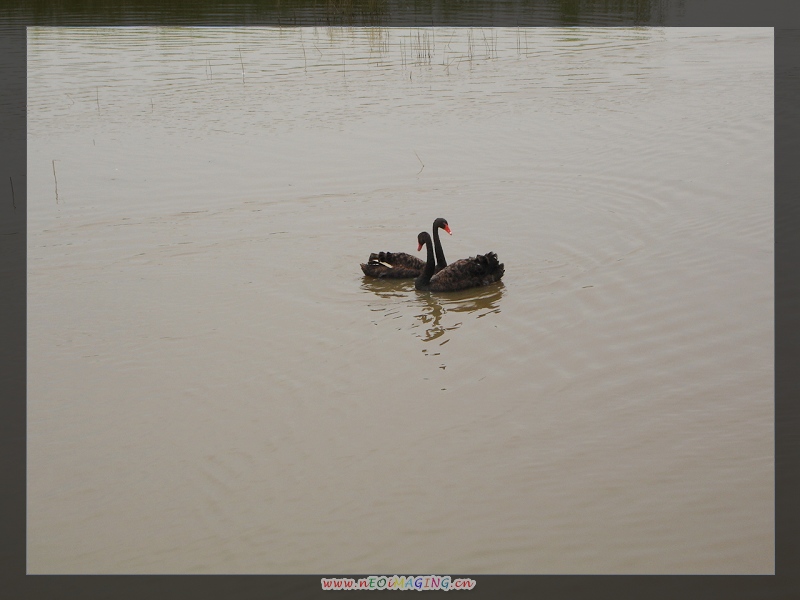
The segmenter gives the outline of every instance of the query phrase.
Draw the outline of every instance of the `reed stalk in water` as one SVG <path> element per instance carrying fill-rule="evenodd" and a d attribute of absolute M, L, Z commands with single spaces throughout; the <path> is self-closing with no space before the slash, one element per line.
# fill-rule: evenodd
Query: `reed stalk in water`
<path fill-rule="evenodd" d="M 57 179 L 55 165 L 55 159 L 53 159 L 52 162 L 52 166 L 54 175 L 55 185 L 55 194 L 57 205 L 59 202 L 59 200 L 57 188 Z"/>
<path fill-rule="evenodd" d="M 425 166 L 423 162 L 414 149 L 414 152 L 415 154 L 422 166 L 420 170 L 417 174 L 421 173 Z"/>

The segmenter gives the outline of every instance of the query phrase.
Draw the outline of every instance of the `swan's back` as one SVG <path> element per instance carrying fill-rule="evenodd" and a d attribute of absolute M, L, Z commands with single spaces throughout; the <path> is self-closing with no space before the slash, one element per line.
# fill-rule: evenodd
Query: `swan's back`
<path fill-rule="evenodd" d="M 469 288 L 485 286 L 500 280 L 504 273 L 504 264 L 499 262 L 496 253 L 490 252 L 486 254 L 459 260 L 452 263 L 431 277 L 430 282 L 422 289 L 428 289 L 432 291 L 456 291 Z"/>

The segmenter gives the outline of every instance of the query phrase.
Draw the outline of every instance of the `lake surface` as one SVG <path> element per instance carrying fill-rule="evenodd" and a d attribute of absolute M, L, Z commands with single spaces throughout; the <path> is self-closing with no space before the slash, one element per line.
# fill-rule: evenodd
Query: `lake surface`
<path fill-rule="evenodd" d="M 28 30 L 28 449 L 27 564 L 29 573 L 534 573 L 774 573 L 773 34 L 771 29 L 32 28 Z M 412 281 L 369 281 L 358 268 L 372 251 L 416 251 L 416 236 L 438 217 L 447 217 L 454 234 L 442 240 L 448 261 L 494 250 L 506 267 L 502 283 L 451 294 L 417 292 Z"/>

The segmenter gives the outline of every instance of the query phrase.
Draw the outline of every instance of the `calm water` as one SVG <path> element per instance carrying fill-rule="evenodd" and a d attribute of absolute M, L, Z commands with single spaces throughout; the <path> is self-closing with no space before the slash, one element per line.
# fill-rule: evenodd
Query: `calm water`
<path fill-rule="evenodd" d="M 773 282 L 773 30 L 639 29 L 32 29 L 28 33 L 28 564 L 29 573 L 774 573 Z M 411 282 L 367 281 L 357 266 L 376 250 L 416 252 L 416 235 L 442 215 L 455 232 L 442 241 L 449 260 L 494 250 L 507 267 L 501 284 L 453 294 L 418 293 Z"/>

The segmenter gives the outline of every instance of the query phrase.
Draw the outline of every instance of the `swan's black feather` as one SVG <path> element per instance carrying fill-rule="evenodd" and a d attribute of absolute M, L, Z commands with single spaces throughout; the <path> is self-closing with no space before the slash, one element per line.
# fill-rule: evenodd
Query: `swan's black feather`
<path fill-rule="evenodd" d="M 484 255 L 480 255 L 466 259 L 460 259 L 434 275 L 430 280 L 428 289 L 432 291 L 454 291 L 476 287 L 485 286 L 500 280 L 504 273 L 504 264 L 498 262 L 497 256 L 493 251 Z"/>

